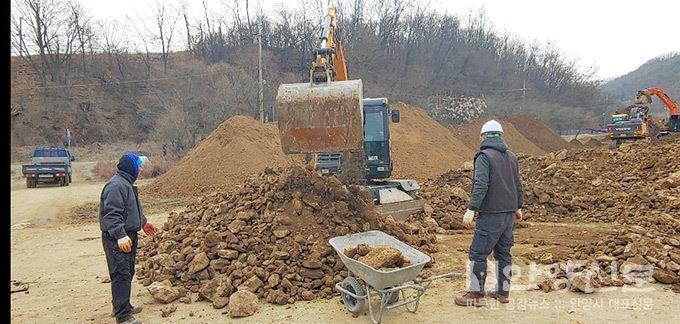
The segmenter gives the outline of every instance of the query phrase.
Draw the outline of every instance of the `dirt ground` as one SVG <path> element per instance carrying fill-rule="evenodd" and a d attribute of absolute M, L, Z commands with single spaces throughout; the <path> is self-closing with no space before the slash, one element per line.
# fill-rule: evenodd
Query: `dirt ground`
<path fill-rule="evenodd" d="M 103 183 L 83 180 L 87 178 L 91 163 L 79 162 L 74 165 L 75 175 L 71 186 L 28 189 L 15 172 L 11 189 L 11 279 L 29 283 L 29 291 L 11 294 L 11 318 L 13 323 L 48 323 L 61 322 L 112 323 L 109 284 L 101 281 L 108 276 L 96 216 L 80 222 L 70 222 L 72 208 L 88 204 L 95 208 Z M 453 304 L 453 296 L 465 288 L 465 278 L 436 281 L 424 295 L 417 314 L 412 314 L 401 308 L 385 312 L 383 323 L 411 323 L 415 321 L 437 323 L 465 321 L 471 323 L 499 320 L 515 322 L 572 322 L 577 323 L 616 322 L 672 322 L 676 315 L 670 310 L 677 309 L 678 296 L 661 285 L 648 285 L 646 291 L 615 290 L 586 295 L 569 292 L 513 291 L 508 305 L 492 303 L 488 307 L 476 309 L 458 307 Z M 134 281 L 132 303 L 144 306 L 144 310 L 138 317 L 146 323 L 207 323 L 212 321 L 251 323 L 339 323 L 370 323 L 368 317 L 364 315 L 354 318 L 345 310 L 338 297 L 328 300 L 298 302 L 291 306 L 276 306 L 261 302 L 259 311 L 252 317 L 235 320 L 229 319 L 224 310 L 215 310 L 207 301 L 188 304 L 177 303 L 177 311 L 166 318 L 162 318 L 160 310 L 163 305 L 156 303 L 141 284 Z M 611 229 L 602 224 L 593 225 L 535 223 L 528 227 L 517 229 L 513 251 L 516 265 L 528 262 L 523 256 L 548 251 L 556 253 L 589 236 L 596 236 Z M 456 234 L 439 236 L 439 252 L 434 255 L 436 262 L 430 272 L 434 274 L 452 271 L 464 272 L 471 235 L 468 231 Z M 160 225 L 166 220 L 170 211 L 181 208 L 176 200 L 165 205 L 155 202 L 147 211 L 149 220 Z M 520 288 L 531 281 L 524 265 L 513 279 L 515 287 Z M 550 235 L 553 245 L 546 245 L 544 239 Z M 494 282 L 491 274 L 487 282 Z M 30 221 L 30 226 L 20 225 Z"/>

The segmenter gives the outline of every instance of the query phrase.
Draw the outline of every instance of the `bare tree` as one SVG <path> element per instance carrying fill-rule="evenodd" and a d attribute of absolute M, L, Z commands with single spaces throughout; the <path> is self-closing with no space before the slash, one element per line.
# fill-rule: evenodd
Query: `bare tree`
<path fill-rule="evenodd" d="M 104 20 L 96 22 L 96 33 L 100 36 L 97 43 L 100 50 L 106 54 L 108 69 L 113 71 L 114 67 L 114 62 L 118 71 L 122 79 L 126 78 L 125 67 L 126 57 L 128 53 L 126 36 L 127 32 L 127 26 L 119 21 L 115 20 Z"/>
<path fill-rule="evenodd" d="M 163 3 L 157 1 L 154 10 L 154 17 L 158 34 L 154 36 L 160 41 L 161 49 L 161 57 L 163 64 L 163 72 L 167 74 L 167 65 L 169 56 L 171 49 L 173 36 L 177 22 L 180 16 L 180 11 L 171 6 L 167 6 Z"/>
<path fill-rule="evenodd" d="M 11 24 L 13 32 L 13 38 L 12 45 L 16 53 L 34 69 L 40 77 L 40 82 L 44 85 L 49 74 L 50 81 L 65 83 L 68 79 L 71 57 L 75 49 L 74 44 L 76 36 L 73 15 L 68 11 L 67 4 L 59 1 L 49 0 L 23 0 L 15 3 Z M 37 60 L 32 57 L 37 54 Z"/>
<path fill-rule="evenodd" d="M 188 11 L 187 4 L 185 0 L 182 0 L 180 4 L 180 12 L 183 18 L 185 24 L 186 36 L 187 51 L 191 52 L 192 50 L 192 42 L 191 33 L 188 15 Z M 204 0 L 204 4 L 205 6 L 205 2 Z"/>
<path fill-rule="evenodd" d="M 87 45 L 92 43 L 92 41 L 95 36 L 91 23 L 91 18 L 85 11 L 81 4 L 77 2 L 71 2 L 69 4 L 71 15 L 71 22 L 75 31 L 78 42 L 78 48 L 81 54 L 81 61 L 83 74 L 87 74 L 86 61 L 86 49 Z"/>

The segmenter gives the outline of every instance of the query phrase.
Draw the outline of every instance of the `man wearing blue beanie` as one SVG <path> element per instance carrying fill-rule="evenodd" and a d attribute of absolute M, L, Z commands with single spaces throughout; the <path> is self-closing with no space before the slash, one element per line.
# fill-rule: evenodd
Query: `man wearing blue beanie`
<path fill-rule="evenodd" d="M 130 153 L 126 153 L 119 160 L 116 174 L 105 184 L 100 197 L 99 220 L 102 233 L 102 240 L 111 281 L 113 310 L 117 323 L 133 324 L 142 323 L 131 315 L 142 311 L 141 307 L 134 307 L 130 304 L 131 286 L 135 271 L 135 262 L 137 246 L 137 232 L 143 229 L 146 234 L 150 236 L 154 235 L 156 231 L 154 226 L 148 222 L 143 213 L 141 204 L 139 200 L 137 187 L 133 185 L 143 170 L 143 166 L 148 159 L 144 156 L 140 156 Z"/>

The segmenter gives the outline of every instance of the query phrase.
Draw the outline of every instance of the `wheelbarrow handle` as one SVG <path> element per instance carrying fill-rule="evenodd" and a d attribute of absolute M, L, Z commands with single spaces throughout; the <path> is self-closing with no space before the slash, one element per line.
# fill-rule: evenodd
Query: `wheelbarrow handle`
<path fill-rule="evenodd" d="M 447 273 L 434 276 L 424 279 L 420 279 L 416 278 L 413 283 L 420 284 L 427 284 L 429 287 L 429 284 L 433 281 L 446 278 L 453 277 L 462 276 L 463 274 L 464 273 L 456 272 L 451 272 Z"/>

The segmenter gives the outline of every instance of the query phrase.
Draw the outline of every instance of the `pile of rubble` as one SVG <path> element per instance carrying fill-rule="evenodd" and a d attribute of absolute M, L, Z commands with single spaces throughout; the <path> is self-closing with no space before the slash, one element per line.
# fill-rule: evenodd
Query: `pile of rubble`
<path fill-rule="evenodd" d="M 680 214 L 680 159 L 680 147 L 674 140 L 663 140 L 655 143 L 641 142 L 623 144 L 619 149 L 614 151 L 603 147 L 579 150 L 563 150 L 542 156 L 518 156 L 524 187 L 524 208 L 525 220 L 538 221 L 561 222 L 567 221 L 615 223 L 623 225 L 637 225 L 666 234 L 680 234 L 680 219 L 676 215 Z M 462 229 L 461 218 L 466 209 L 473 176 L 472 167 L 469 163 L 462 169 L 450 171 L 433 180 L 422 183 L 420 195 L 428 200 L 424 213 L 433 218 L 443 230 Z"/>
<path fill-rule="evenodd" d="M 473 174 L 471 164 L 467 162 L 463 169 L 453 170 L 446 173 L 434 180 L 430 180 L 423 183 L 419 195 L 427 201 L 421 216 L 434 219 L 440 232 L 448 230 L 452 230 L 463 229 L 462 216 L 466 209 L 469 199 L 469 191 L 472 184 Z"/>
<path fill-rule="evenodd" d="M 187 207 L 183 212 L 171 214 L 162 231 L 145 243 L 139 258 L 138 276 L 149 289 L 157 300 L 168 303 L 178 299 L 187 303 L 202 299 L 210 300 L 215 308 L 221 308 L 229 304 L 229 297 L 237 291 L 248 291 L 271 303 L 280 304 L 292 303 L 300 299 L 329 298 L 335 294 L 333 287 L 347 276 L 347 270 L 328 242 L 330 237 L 376 229 L 381 230 L 427 253 L 435 252 L 435 236 L 427 231 L 420 219 L 415 218 L 402 222 L 377 214 L 368 191 L 355 186 L 345 186 L 334 177 L 324 177 L 301 166 L 284 171 L 267 168 L 260 176 L 249 181 L 236 193 L 210 195 Z"/>
<path fill-rule="evenodd" d="M 563 289 L 570 286 L 572 290 L 588 293 L 594 292 L 598 288 L 611 286 L 636 285 L 656 282 L 675 285 L 676 289 L 680 289 L 680 237 L 661 234 L 655 234 L 638 226 L 632 226 L 614 234 L 610 235 L 598 241 L 594 244 L 583 244 L 576 247 L 574 253 L 552 264 L 553 269 L 549 278 L 539 284 L 539 288 L 546 292 Z M 552 258 L 543 256 L 544 261 Z"/>
<path fill-rule="evenodd" d="M 680 182 L 680 147 L 674 140 L 654 142 L 625 143 L 616 151 L 600 148 L 572 151 L 563 150 L 543 157 L 529 157 L 520 161 L 525 187 L 525 206 L 527 219 L 546 221 L 576 220 L 582 222 L 598 222 L 615 223 L 623 225 L 639 225 L 646 229 L 668 234 L 680 234 L 680 226 Z"/>
<path fill-rule="evenodd" d="M 557 151 L 544 156 L 519 156 L 525 191 L 524 215 L 527 221 L 597 223 L 608 223 L 621 226 L 617 233 L 604 236 L 595 242 L 586 242 L 574 247 L 573 253 L 557 256 L 546 252 L 535 256 L 535 261 L 556 266 L 553 276 L 539 286 L 545 291 L 557 290 L 565 287 L 584 292 L 592 292 L 595 288 L 645 282 L 657 282 L 680 285 L 680 166 L 680 148 L 675 137 L 653 142 L 644 141 L 623 144 L 618 150 L 599 148 Z M 461 218 L 467 206 L 473 175 L 469 164 L 467 168 L 448 172 L 435 180 L 424 182 L 420 195 L 428 200 L 423 214 L 436 220 L 439 230 L 462 229 Z"/>

